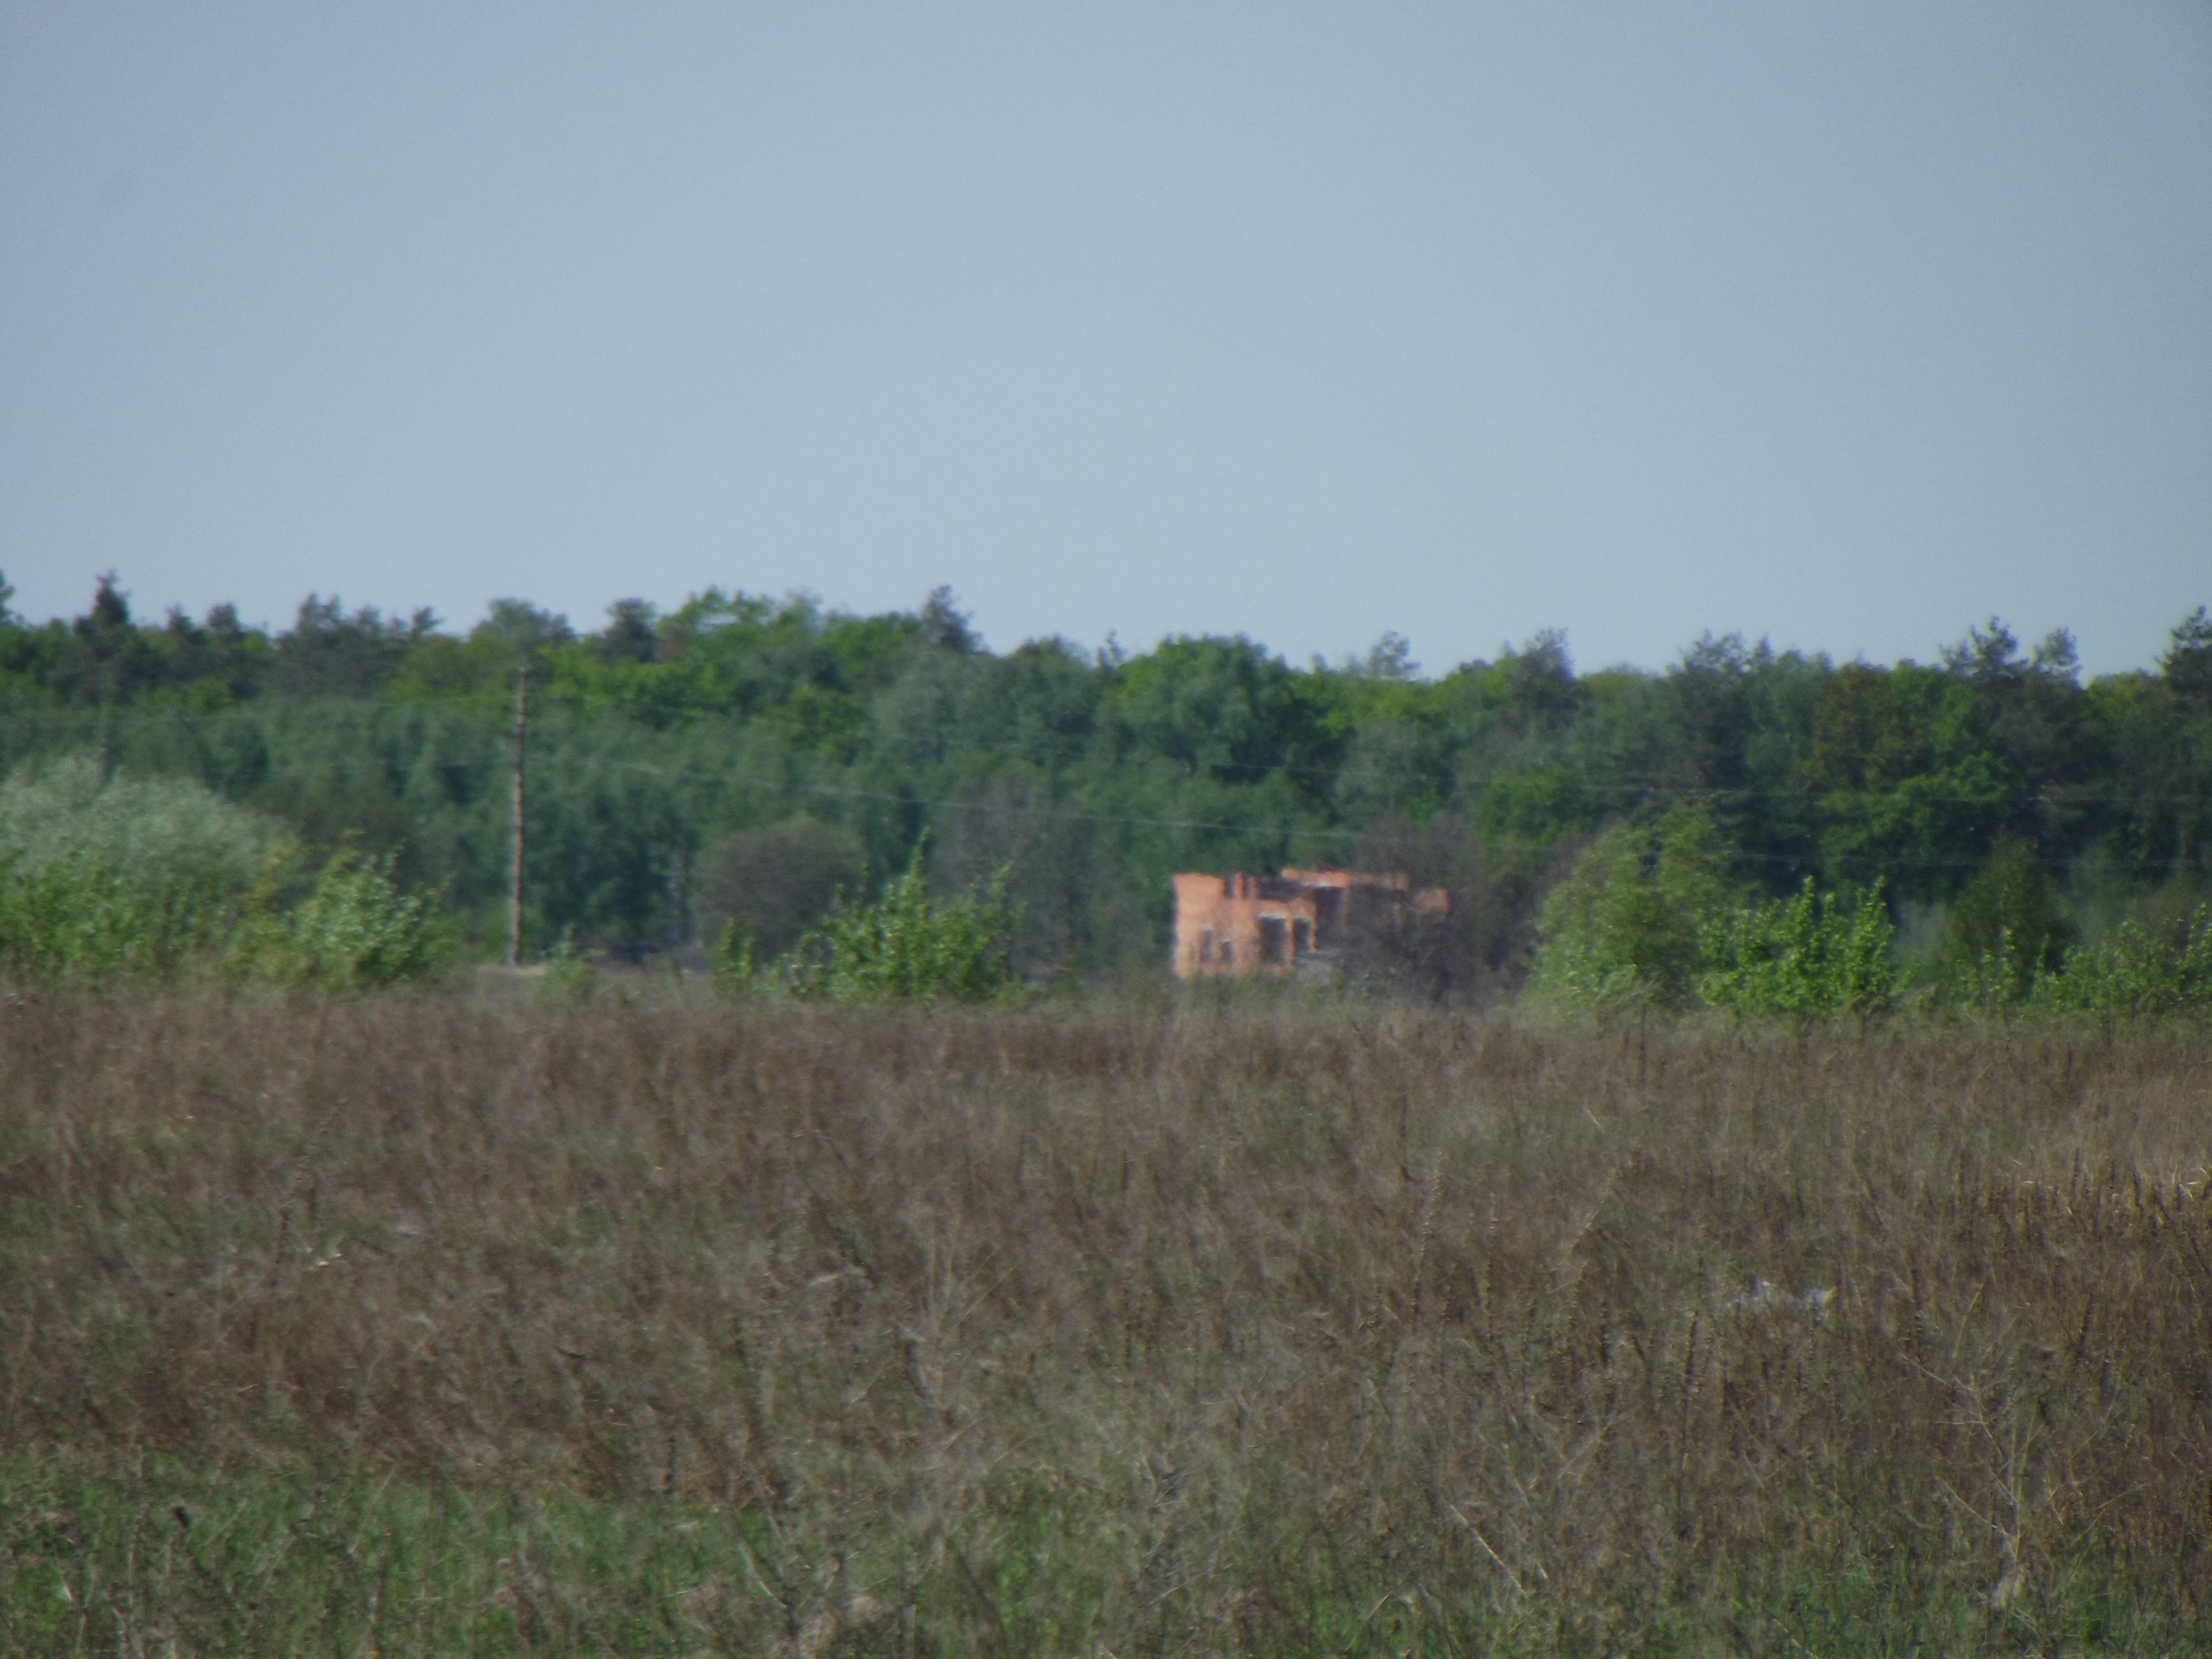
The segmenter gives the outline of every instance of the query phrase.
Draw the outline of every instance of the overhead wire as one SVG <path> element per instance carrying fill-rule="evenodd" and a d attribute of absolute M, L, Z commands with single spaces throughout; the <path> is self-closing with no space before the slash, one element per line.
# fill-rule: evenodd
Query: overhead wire
<path fill-rule="evenodd" d="M 12 711 L 0 724 L 72 727 L 90 737 L 125 726 L 165 726 L 186 731 L 253 723 L 281 738 L 290 716 L 339 709 L 388 720 L 396 705 L 361 700 L 334 699 L 210 711 L 164 708 Z M 973 794 L 949 796 L 798 780 L 579 753 L 572 749 L 547 758 L 563 769 L 600 770 L 787 793 L 951 811 L 973 805 Z M 510 759 L 507 739 L 481 729 L 461 744 L 445 748 L 434 734 L 416 741 L 412 755 L 248 767 L 254 782 L 374 774 L 404 776 L 425 767 L 494 773 Z M 1617 804 L 1680 801 L 1819 803 L 1838 793 L 1767 785 L 1706 786 L 1648 772 L 1593 778 L 1585 772 L 1572 780 L 1579 793 Z M 1121 813 L 1001 802 L 999 808 L 1041 820 L 1346 842 L 1366 832 L 1364 826 L 1276 820 L 1271 823 Z M 1324 776 L 1337 786 L 1407 784 L 1413 793 L 1438 782 L 1434 771 L 1413 766 L 1302 767 L 1284 763 L 1188 763 L 1186 771 L 1242 772 L 1260 780 L 1279 775 Z M 1034 735 L 1025 739 L 939 738 L 930 741 L 939 766 L 955 753 L 1072 767 L 1094 757 L 1096 736 L 1081 743 Z M 2212 805 L 2212 793 L 2083 792 L 2062 787 L 2038 797 L 2040 804 L 2059 807 Z M 1996 807 L 2005 804 L 1984 795 L 1916 789 L 1911 799 L 1924 804 Z M 1978 860 L 1899 855 L 1882 862 L 1905 867 L 1968 867 Z M 430 704 L 404 709 L 410 715 L 474 722 L 483 715 Z M 1744 852 L 1743 860 L 1802 866 L 1807 855 Z M 2193 866 L 2197 860 L 2130 860 L 2138 868 Z M 1540 776 L 1566 769 L 1493 773 L 1491 778 Z M 2096 860 L 2087 858 L 2051 860 L 2063 866 Z M 702 720 L 678 729 L 696 732 Z"/>
<path fill-rule="evenodd" d="M 1684 783 L 1677 777 L 1649 771 L 1615 770 L 1610 778 L 1592 778 L 1590 769 L 1554 766 L 1533 769 L 1498 769 L 1483 781 L 1573 772 L 1578 787 L 1620 796 L 1657 794 L 1671 799 L 1823 801 L 1841 794 L 1879 793 L 1824 790 L 1773 783 Z M 1372 782 L 1435 785 L 1436 770 L 1413 766 L 1386 766 L 1368 763 L 1333 767 L 1302 764 L 1285 757 L 1277 761 L 1189 760 L 1185 769 L 1261 779 L 1279 775 L 1330 780 L 1337 784 Z M 1045 764 L 1073 765 L 1092 758 L 1096 733 L 1080 742 L 1032 737 L 1018 739 L 935 738 L 927 745 L 944 757 L 952 753 L 990 755 Z M 251 707 L 205 713 L 172 708 L 132 709 L 112 714 L 70 710 L 37 711 L 29 720 L 157 723 L 191 728 L 238 723 L 271 724 L 264 708 Z M 2212 789 L 2191 793 L 2116 791 L 2088 793 L 2061 786 L 2038 797 L 2063 805 L 2159 805 L 2212 802 Z M 357 707 L 382 713 L 399 707 L 410 714 L 491 720 L 478 711 L 459 711 L 431 704 L 410 707 L 368 700 L 332 699 L 295 703 L 286 712 Z M 1987 795 L 1917 789 L 1911 792 L 1915 801 L 1949 805 L 1996 805 Z M 507 738 L 488 735 L 483 738 L 487 765 L 505 759 Z M 656 732 L 696 732 L 712 720 L 751 723 L 721 714 Z M 0 727 L 26 720 L 20 712 L 0 717 Z M 1403 729 L 1401 724 L 1364 728 L 1369 732 Z M 373 770 L 384 763 L 367 760 L 355 764 Z M 1155 752 L 1152 758 L 1173 761 L 1178 757 Z M 879 754 L 868 758 L 893 760 L 902 757 Z"/>

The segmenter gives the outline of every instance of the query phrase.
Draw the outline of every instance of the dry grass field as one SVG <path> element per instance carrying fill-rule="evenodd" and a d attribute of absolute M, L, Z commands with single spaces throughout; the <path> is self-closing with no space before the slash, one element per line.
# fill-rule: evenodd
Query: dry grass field
<path fill-rule="evenodd" d="M 2212 1645 L 2212 1043 L 2203 1031 L 1557 1030 L 1441 1014 L 1104 1006 L 1062 1012 L 848 1013 L 610 997 L 574 1007 L 453 994 L 315 1000 L 25 995 L 0 1006 L 0 1645 L 26 1651 L 933 1654 L 2173 1651 Z"/>

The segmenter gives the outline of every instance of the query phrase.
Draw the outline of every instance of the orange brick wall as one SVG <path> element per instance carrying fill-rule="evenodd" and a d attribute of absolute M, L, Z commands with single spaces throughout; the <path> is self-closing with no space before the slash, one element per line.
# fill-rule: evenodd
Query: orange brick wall
<path fill-rule="evenodd" d="M 1395 896 L 1418 916 L 1440 916 L 1449 913 L 1449 894 L 1442 889 L 1412 890 L 1409 878 L 1401 873 L 1370 874 L 1334 870 L 1285 870 L 1277 876 L 1178 874 L 1173 877 L 1176 908 L 1172 968 L 1179 979 L 1251 974 L 1287 975 L 1302 955 L 1344 942 L 1330 935 L 1351 926 L 1350 901 L 1355 889 Z"/>

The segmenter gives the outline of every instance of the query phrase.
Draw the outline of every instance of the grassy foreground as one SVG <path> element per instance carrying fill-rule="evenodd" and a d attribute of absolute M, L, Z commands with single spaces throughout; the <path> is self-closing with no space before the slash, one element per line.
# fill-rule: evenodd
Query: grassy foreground
<path fill-rule="evenodd" d="M 1438 1014 L 1143 1010 L 873 1014 L 610 1000 L 562 1009 L 451 995 L 323 1000 L 36 995 L 0 1002 L 0 1649 L 27 1651 L 753 1654 L 2212 1651 L 2212 1040 L 2199 1031 L 1551 1031 Z"/>
<path fill-rule="evenodd" d="M 764 1517 L 667 1504 L 594 1504 L 557 1491 L 531 1498 L 356 1480 L 336 1486 L 295 1478 L 206 1478 L 161 1465 L 91 1480 L 33 1464 L 0 1484 L 0 1545 L 8 1564 L 0 1633 L 9 1652 L 514 1655 L 538 1652 L 703 1653 L 1110 1652 L 1100 1632 L 1140 1610 L 1115 1601 L 1100 1568 L 1124 1552 L 1110 1516 L 1042 1491 L 981 1517 L 932 1565 L 911 1559 L 911 1539 L 890 1528 L 840 1576 L 792 1550 Z M 1289 1601 L 1231 1591 L 1200 1624 L 1170 1621 L 1124 1638 L 1130 1651 L 1425 1654 L 1799 1652 L 1848 1656 L 1998 1651 L 2165 1654 L 2205 1645 L 2207 1632 L 2078 1574 L 2027 1605 L 1996 1613 L 1983 1597 L 1910 1583 L 1899 1572 L 1737 1571 L 1666 1603 L 1602 1594 L 1570 1601 L 1478 1591 L 1444 1603 L 1421 1585 L 1400 1583 L 1378 1560 L 1359 1573 L 1291 1586 Z M 901 1592 L 889 1601 L 850 1588 L 864 1576 Z M 793 1616 L 793 1590 L 810 1594 L 811 1609 Z"/>

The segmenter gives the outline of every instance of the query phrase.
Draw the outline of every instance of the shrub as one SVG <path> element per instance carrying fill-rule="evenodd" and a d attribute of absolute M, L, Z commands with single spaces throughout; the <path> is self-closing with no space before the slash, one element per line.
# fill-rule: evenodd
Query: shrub
<path fill-rule="evenodd" d="M 575 948 L 572 930 L 566 930 L 545 957 L 540 993 L 549 1000 L 557 1003 L 581 1004 L 592 1000 L 599 988 L 599 975 L 593 957 Z"/>
<path fill-rule="evenodd" d="M 402 893 L 392 878 L 392 858 L 370 859 L 346 847 L 325 863 L 308 894 L 286 914 L 266 903 L 256 906 L 243 923 L 232 961 L 246 977 L 334 992 L 377 988 L 425 980 L 437 971 L 444 954 L 432 902 L 424 893 Z"/>
<path fill-rule="evenodd" d="M 833 906 L 841 892 L 856 890 L 866 876 L 866 857 L 860 841 L 848 831 L 803 816 L 738 836 L 712 848 L 701 861 L 697 907 L 702 938 L 717 940 L 731 929 L 751 938 L 759 954 L 772 958 L 786 951 Z"/>
<path fill-rule="evenodd" d="M 1999 841 L 1984 863 L 1960 894 L 1951 913 L 1947 946 L 1952 999 L 1975 1008 L 1994 1010 L 2027 1000 L 2040 977 L 2057 971 L 2078 933 L 2064 910 L 2057 890 L 2030 844 L 2013 837 Z"/>
<path fill-rule="evenodd" d="M 0 790 L 0 963 L 33 982 L 94 985 L 159 981 L 199 971 L 245 980 L 347 990 L 422 978 L 440 956 L 431 900 L 401 893 L 392 880 L 392 860 L 368 860 L 347 848 L 328 860 L 295 904 L 283 902 L 298 881 L 304 857 L 276 824 L 186 780 L 137 780 L 105 775 L 94 760 L 80 757 L 12 780 Z"/>
<path fill-rule="evenodd" d="M 17 774 L 0 788 L 0 957 L 13 972 L 40 983 L 106 984 L 171 977 L 194 963 L 216 959 L 267 872 L 285 855 L 278 828 L 187 780 L 135 780 L 109 775 L 88 756 Z"/>
<path fill-rule="evenodd" d="M 2163 939 L 2136 921 L 2126 921 L 2095 945 L 2075 949 L 2058 972 L 2040 976 L 2033 997 L 2037 1006 L 2051 1012 L 2087 1016 L 2110 1022 L 2212 1015 L 2212 908 L 2199 907 L 2175 938 Z"/>
<path fill-rule="evenodd" d="M 15 854 L 27 872 L 71 859 L 82 868 L 112 872 L 137 886 L 207 883 L 234 896 L 248 890 L 287 838 L 279 824 L 224 800 L 193 779 L 141 779 L 107 774 L 94 757 L 78 756 L 19 771 L 0 787 L 0 856 Z"/>
<path fill-rule="evenodd" d="M 155 980 L 177 973 L 195 957 L 216 952 L 229 929 L 231 894 L 215 872 L 204 869 L 161 884 L 149 883 L 79 853 L 32 865 L 17 853 L 0 870 L 0 961 L 24 978 L 43 984 L 76 983 L 99 988 L 120 981 Z"/>
<path fill-rule="evenodd" d="M 969 1002 L 988 1001 L 1007 994 L 1015 984 L 1011 957 L 1021 917 L 1005 900 L 1006 871 L 987 887 L 948 902 L 933 902 L 927 895 L 921 868 L 922 848 L 918 845 L 907 870 L 877 903 L 836 911 L 806 935 L 775 966 L 781 987 L 798 997 L 851 1003 L 910 999 Z M 732 934 L 732 955 L 740 949 Z"/>
<path fill-rule="evenodd" d="M 724 926 L 709 956 L 709 969 L 715 986 L 730 994 L 744 994 L 756 983 L 757 974 L 755 937 L 733 921 Z"/>
<path fill-rule="evenodd" d="M 1818 896 L 1809 876 L 1798 894 L 1788 899 L 1747 907 L 1708 920 L 1700 935 L 1707 968 L 1698 987 L 1703 1000 L 1741 1016 L 1811 1018 L 1886 1012 L 1893 1004 L 1901 975 L 1889 957 L 1894 929 L 1881 899 L 1880 883 L 1850 903 L 1835 893 Z"/>
<path fill-rule="evenodd" d="M 1943 967 L 1936 994 L 1941 1006 L 1953 1012 L 1993 1017 L 2007 1016 L 2027 1003 L 2037 988 L 2040 976 L 2026 960 L 2009 928 L 2000 929 L 1990 946 L 1973 957 L 1951 955 Z"/>
<path fill-rule="evenodd" d="M 1648 826 L 1619 825 L 1597 839 L 1546 902 L 1540 921 L 1534 985 L 1539 994 L 1569 1008 L 1584 1010 L 1615 1006 L 1679 1006 L 1689 1001 L 1697 988 L 1702 924 L 1726 899 L 1726 850 L 1710 816 L 1698 807 L 1682 805 Z"/>

